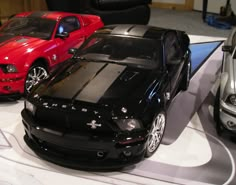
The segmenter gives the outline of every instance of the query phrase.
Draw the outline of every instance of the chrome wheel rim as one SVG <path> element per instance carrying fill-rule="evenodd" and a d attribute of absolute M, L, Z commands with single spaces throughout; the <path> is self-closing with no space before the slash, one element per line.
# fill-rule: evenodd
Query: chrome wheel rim
<path fill-rule="evenodd" d="M 153 122 L 152 127 L 150 131 L 148 139 L 148 143 L 147 150 L 151 153 L 155 151 L 159 145 L 163 136 L 166 122 L 164 113 L 159 113 L 155 118 Z"/>
<path fill-rule="evenodd" d="M 35 85 L 40 81 L 44 79 L 48 76 L 48 74 L 45 68 L 39 66 L 37 67 L 36 67 L 30 70 L 27 77 L 25 85 L 25 88 L 27 92 L 30 92 L 34 85 Z"/>

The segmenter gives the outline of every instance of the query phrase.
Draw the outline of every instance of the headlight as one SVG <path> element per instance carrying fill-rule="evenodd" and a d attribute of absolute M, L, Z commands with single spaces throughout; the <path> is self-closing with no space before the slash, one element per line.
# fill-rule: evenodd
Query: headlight
<path fill-rule="evenodd" d="M 25 109 L 26 109 L 32 113 L 34 116 L 36 109 L 36 108 L 33 104 L 28 101 L 25 101 Z"/>
<path fill-rule="evenodd" d="M 126 130 L 131 131 L 131 130 L 141 128 L 141 122 L 139 120 L 133 119 L 119 119 L 121 120 L 117 120 L 115 121 L 120 129 L 124 131 Z"/>
<path fill-rule="evenodd" d="M 14 73 L 18 72 L 18 71 L 15 65 L 11 64 L 6 64 L 8 65 L 1 65 L 2 69 L 4 73 Z"/>
<path fill-rule="evenodd" d="M 235 106 L 236 106 L 236 95 L 232 94 L 234 95 L 229 95 L 227 99 L 227 102 Z"/>

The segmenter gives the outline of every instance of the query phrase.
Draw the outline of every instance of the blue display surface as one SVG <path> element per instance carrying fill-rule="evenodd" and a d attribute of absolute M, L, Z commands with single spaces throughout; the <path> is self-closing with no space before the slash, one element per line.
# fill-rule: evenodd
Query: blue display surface
<path fill-rule="evenodd" d="M 223 41 L 217 41 L 215 42 L 200 43 L 192 44 L 190 45 L 190 49 L 192 53 L 191 52 L 192 67 L 191 71 L 193 75 L 209 57 L 219 46 L 222 42 Z"/>

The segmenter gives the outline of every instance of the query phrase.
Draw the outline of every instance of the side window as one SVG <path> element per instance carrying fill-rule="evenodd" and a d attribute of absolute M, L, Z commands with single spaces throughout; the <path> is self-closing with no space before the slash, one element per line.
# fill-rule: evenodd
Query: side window
<path fill-rule="evenodd" d="M 164 42 L 165 52 L 166 63 L 167 65 L 172 64 L 179 64 L 175 62 L 177 62 L 181 59 L 182 55 L 182 50 L 181 50 L 179 42 L 175 33 L 173 32 L 171 32 L 166 35 L 166 38 Z"/>
<path fill-rule="evenodd" d="M 80 27 L 80 25 L 78 19 L 75 17 L 67 17 L 63 19 L 62 19 L 59 24 L 58 28 L 57 33 L 67 32 L 69 33 L 79 29 Z"/>

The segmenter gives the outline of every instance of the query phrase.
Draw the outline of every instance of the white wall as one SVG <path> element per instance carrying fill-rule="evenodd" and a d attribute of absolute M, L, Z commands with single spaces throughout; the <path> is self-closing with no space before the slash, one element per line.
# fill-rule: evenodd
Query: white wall
<path fill-rule="evenodd" d="M 152 2 L 165 3 L 179 4 L 185 4 L 185 0 L 152 0 Z"/>
<path fill-rule="evenodd" d="M 215 13 L 219 13 L 220 12 L 220 8 L 221 6 L 225 6 L 226 4 L 226 0 L 208 0 L 208 7 L 207 12 Z M 202 6 L 203 0 L 194 0 L 194 10 L 197 10 L 202 11 Z M 230 1 L 235 3 L 235 7 L 236 5 L 236 4 L 235 0 L 232 0 Z"/>
<path fill-rule="evenodd" d="M 225 6 L 227 0 L 208 0 L 208 12 L 214 13 L 218 13 L 220 12 L 220 8 L 221 6 Z M 180 4 L 184 4 L 185 2 L 185 0 L 152 0 L 152 2 L 167 3 Z M 203 0 L 194 0 L 194 10 L 202 11 L 202 4 Z M 231 0 L 231 5 L 232 9 L 236 15 L 236 0 Z"/>
<path fill-rule="evenodd" d="M 236 1 L 235 0 L 231 0 L 231 7 L 234 13 L 236 14 Z"/>

